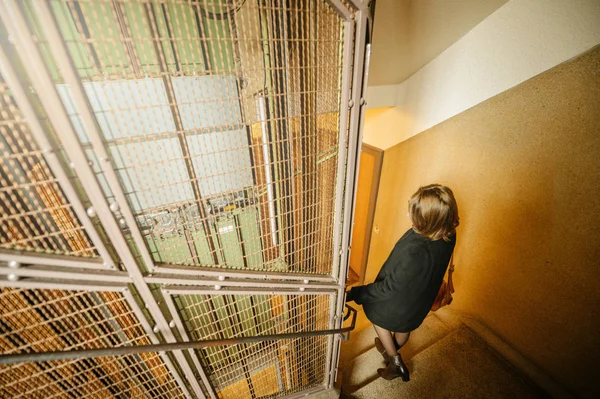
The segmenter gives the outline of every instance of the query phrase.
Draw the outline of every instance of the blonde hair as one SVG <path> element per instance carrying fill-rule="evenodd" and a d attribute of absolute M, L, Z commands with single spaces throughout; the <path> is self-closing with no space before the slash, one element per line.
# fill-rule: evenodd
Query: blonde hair
<path fill-rule="evenodd" d="M 459 224 L 458 208 L 452 190 L 445 186 L 437 184 L 433 184 L 427 186 L 421 187 L 415 192 L 409 201 L 409 215 L 412 221 L 414 230 L 419 234 L 432 240 L 436 240 L 443 239 L 448 242 L 455 233 L 455 229 Z"/>

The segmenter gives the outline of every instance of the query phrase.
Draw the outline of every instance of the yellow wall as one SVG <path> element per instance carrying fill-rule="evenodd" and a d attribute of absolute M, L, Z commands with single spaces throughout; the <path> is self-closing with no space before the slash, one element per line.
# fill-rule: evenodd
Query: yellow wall
<path fill-rule="evenodd" d="M 600 385 L 597 380 L 600 355 L 600 46 L 582 56 L 560 65 L 478 105 L 412 138 L 385 151 L 374 229 L 380 228 L 372 237 L 367 282 L 373 279 L 395 242 L 410 225 L 406 215 L 408 198 L 419 186 L 435 182 L 450 186 L 456 194 L 461 215 L 457 246 L 455 284 L 457 292 L 452 308 L 476 317 L 502 338 L 567 388 L 584 397 L 600 397 Z"/>
<path fill-rule="evenodd" d="M 382 108 L 367 109 L 365 113 L 363 132 L 363 142 L 378 148 L 384 150 L 408 138 L 405 127 L 409 122 L 406 115 L 397 107 L 380 107 Z"/>

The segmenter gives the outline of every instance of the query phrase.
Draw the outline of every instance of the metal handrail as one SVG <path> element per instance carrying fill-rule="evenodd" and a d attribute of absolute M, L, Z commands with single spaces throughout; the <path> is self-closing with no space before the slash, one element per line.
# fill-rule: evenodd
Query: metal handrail
<path fill-rule="evenodd" d="M 348 311 L 342 320 L 347 320 L 352 313 L 352 321 L 350 326 L 344 328 L 280 334 L 265 335 L 224 339 L 191 341 L 161 344 L 126 346 L 115 348 L 109 348 L 78 350 L 56 351 L 0 355 L 0 365 L 27 362 L 41 362 L 82 358 L 88 358 L 106 356 L 116 356 L 142 353 L 194 349 L 209 347 L 239 344 L 245 343 L 309 337 L 325 335 L 330 335 L 346 333 L 352 331 L 355 327 L 357 313 L 355 309 L 346 304 Z"/>

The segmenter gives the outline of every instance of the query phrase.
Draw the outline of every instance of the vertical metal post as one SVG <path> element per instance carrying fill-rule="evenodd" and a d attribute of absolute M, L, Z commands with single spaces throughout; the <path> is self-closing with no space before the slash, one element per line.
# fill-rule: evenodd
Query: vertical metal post
<path fill-rule="evenodd" d="M 341 92 L 338 154 L 337 177 L 335 196 L 334 213 L 333 263 L 332 270 L 332 275 L 342 287 L 346 282 L 339 279 L 340 251 L 344 186 L 344 172 L 346 169 L 346 157 L 349 103 L 351 88 L 352 64 L 352 57 L 354 38 L 354 21 L 346 21 L 344 24 L 344 36 Z M 335 349 L 336 339 L 333 335 L 328 338 L 328 353 L 326 366 L 327 380 L 327 386 L 332 387 L 335 376 L 332 376 L 338 364 L 334 361 L 336 351 Z M 332 296 L 331 300 L 332 302 L 330 317 L 329 328 L 333 328 L 337 323 L 335 317 L 338 307 L 336 297 Z"/>
<path fill-rule="evenodd" d="M 335 375 L 337 368 L 337 363 L 333 363 L 334 359 L 334 354 L 337 352 L 334 350 L 334 346 L 336 343 L 336 335 L 329 335 L 327 345 L 327 352 L 325 372 L 326 374 L 324 383 L 328 388 L 332 387 L 335 381 Z M 328 328 L 333 329 L 336 322 L 337 314 L 336 316 L 337 295 L 333 294 L 329 297 L 330 304 L 329 309 L 329 319 Z"/>
<path fill-rule="evenodd" d="M 354 60 L 352 94 L 349 104 L 351 108 L 349 133 L 348 134 L 348 154 L 346 168 L 345 192 L 343 210 L 344 208 L 339 267 L 339 284 L 336 311 L 341 314 L 345 300 L 345 285 L 349 255 L 349 245 L 352 228 L 352 220 L 355 192 L 355 187 L 357 176 L 358 154 L 360 150 L 360 126 L 362 110 L 364 83 L 364 71 L 365 63 L 367 23 L 368 10 L 359 10 L 356 14 L 356 33 L 354 47 Z M 340 336 L 335 336 L 333 350 L 333 358 L 330 371 L 330 378 L 335 372 L 339 359 Z M 335 328 L 339 328 L 343 321 L 343 316 L 336 320 Z M 330 387 L 333 381 L 330 379 Z"/>
<path fill-rule="evenodd" d="M 334 261 L 332 269 L 332 276 L 339 281 L 340 251 L 341 236 L 344 187 L 344 179 L 346 168 L 346 153 L 348 142 L 348 126 L 349 102 L 351 91 L 352 54 L 354 39 L 354 21 L 349 21 L 344 23 L 344 46 L 342 76 L 341 101 L 339 132 L 338 154 L 337 177 L 334 210 L 335 208 L 334 220 L 334 228 L 333 255 Z"/>
<path fill-rule="evenodd" d="M 59 182 L 61 187 L 79 220 L 82 224 L 96 249 L 104 262 L 104 267 L 113 270 L 115 269 L 114 263 L 111 256 L 87 214 L 85 209 L 62 165 L 52 145 L 48 139 L 31 102 L 16 73 L 12 67 L 6 54 L 3 48 L 0 45 L 0 72 L 10 88 L 17 104 L 29 126 L 30 131 L 37 142 L 44 155 L 45 160 L 53 173 Z"/>
<path fill-rule="evenodd" d="M 177 342 L 150 289 L 143 280 L 143 276 L 117 222 L 114 218 L 95 175 L 88 162 L 84 151 L 54 85 L 53 81 L 30 33 L 19 6 L 15 0 L 5 0 L 0 5 L 0 16 L 10 32 L 14 33 L 16 43 L 19 48 L 24 67 L 30 78 L 42 104 L 48 112 L 48 116 L 68 156 L 75 165 L 75 169 L 85 190 L 89 196 L 95 211 L 111 239 L 117 252 L 127 269 L 138 291 L 147 305 L 160 331 L 167 342 Z M 34 2 L 38 8 L 37 16 L 43 21 L 48 34 L 48 39 L 57 61 L 60 60 L 59 67 L 65 79 L 71 86 L 75 100 L 79 106 L 83 106 L 82 114 L 87 129 L 91 123 L 94 130 L 87 134 L 95 133 L 97 142 L 99 136 L 82 87 L 76 76 L 54 22 L 51 18 L 51 24 L 47 23 L 50 16 L 48 8 L 44 1 Z M 201 388 L 185 358 L 181 351 L 174 352 L 196 395 L 200 398 L 205 398 Z M 132 230 L 136 230 L 141 239 L 141 235 L 126 202 L 122 202 L 124 214 L 131 219 L 127 223 L 133 223 Z M 103 148 L 99 153 L 101 159 L 109 160 Z M 103 168 L 113 172 L 112 177 L 116 178 L 111 166 Z M 120 196 L 118 200 L 125 198 L 119 187 Z M 139 250 L 147 252 L 145 245 Z M 44 11 L 49 15 L 43 18 Z"/>
<path fill-rule="evenodd" d="M 360 127 L 361 117 L 363 110 L 363 90 L 366 88 L 364 79 L 366 46 L 365 46 L 367 26 L 367 17 L 368 13 L 360 10 L 357 14 L 357 25 L 354 57 L 354 64 L 353 91 L 350 103 L 352 107 L 350 119 L 349 138 L 345 194 L 341 256 L 340 262 L 341 266 L 339 275 L 341 283 L 345 283 L 347 271 L 347 264 L 349 257 L 349 247 L 352 229 L 352 221 L 355 198 L 355 190 L 359 161 L 358 157 L 361 146 L 360 138 L 361 131 Z M 343 308 L 344 299 L 344 295 L 340 295 L 338 306 L 339 311 Z"/>

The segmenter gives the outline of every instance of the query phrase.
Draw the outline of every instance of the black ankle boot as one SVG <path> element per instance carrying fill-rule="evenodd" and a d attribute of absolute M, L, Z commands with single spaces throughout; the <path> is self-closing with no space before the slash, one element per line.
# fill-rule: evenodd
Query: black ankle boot
<path fill-rule="evenodd" d="M 387 380 L 392 380 L 400 376 L 404 382 L 408 382 L 410 379 L 408 368 L 407 368 L 402 359 L 400 354 L 398 354 L 390 358 L 390 361 L 386 368 L 381 368 L 377 370 L 378 374 L 383 378 Z"/>

